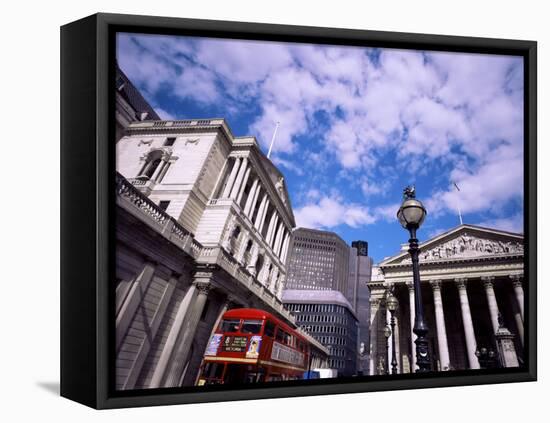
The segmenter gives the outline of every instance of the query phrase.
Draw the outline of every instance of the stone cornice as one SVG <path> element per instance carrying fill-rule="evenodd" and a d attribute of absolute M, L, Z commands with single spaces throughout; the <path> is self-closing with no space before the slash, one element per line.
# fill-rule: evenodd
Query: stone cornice
<path fill-rule="evenodd" d="M 420 262 L 420 267 L 437 267 L 442 265 L 471 263 L 478 262 L 485 262 L 500 261 L 504 260 L 508 261 L 513 260 L 523 260 L 525 254 L 517 253 L 510 254 L 500 254 L 483 256 L 473 257 L 469 257 L 453 258 Z M 384 272 L 389 271 L 392 269 L 405 268 L 410 268 L 412 267 L 411 263 L 397 263 L 393 264 L 380 265 Z"/>

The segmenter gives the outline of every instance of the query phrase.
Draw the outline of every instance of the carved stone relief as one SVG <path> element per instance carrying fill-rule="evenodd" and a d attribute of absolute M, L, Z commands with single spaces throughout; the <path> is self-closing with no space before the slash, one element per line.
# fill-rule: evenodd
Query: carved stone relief
<path fill-rule="evenodd" d="M 522 254 L 524 249 L 523 244 L 519 242 L 492 240 L 481 238 L 465 233 L 459 237 L 437 245 L 426 250 L 422 250 L 420 254 L 420 259 L 424 261 L 436 260 L 452 258 L 470 257 L 483 256 L 495 254 L 502 254 L 517 253 Z M 405 257 L 400 263 L 411 263 L 410 257 Z"/>

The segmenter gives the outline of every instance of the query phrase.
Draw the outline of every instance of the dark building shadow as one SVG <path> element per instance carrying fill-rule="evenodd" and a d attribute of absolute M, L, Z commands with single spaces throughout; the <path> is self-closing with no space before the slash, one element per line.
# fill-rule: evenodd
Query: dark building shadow
<path fill-rule="evenodd" d="M 60 384 L 57 380 L 53 382 L 37 382 L 36 385 L 46 391 L 57 396 L 61 395 L 60 394 Z"/>

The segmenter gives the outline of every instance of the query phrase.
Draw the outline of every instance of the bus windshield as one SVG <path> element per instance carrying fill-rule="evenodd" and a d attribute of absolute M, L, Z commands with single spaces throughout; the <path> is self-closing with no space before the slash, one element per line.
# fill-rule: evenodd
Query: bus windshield
<path fill-rule="evenodd" d="M 241 332 L 241 333 L 248 334 L 259 334 L 261 330 L 263 322 L 262 320 L 244 320 L 242 325 Z"/>
<path fill-rule="evenodd" d="M 220 330 L 223 332 L 237 332 L 239 328 L 240 323 L 240 319 L 226 319 L 228 320 L 223 320 L 220 325 Z"/>

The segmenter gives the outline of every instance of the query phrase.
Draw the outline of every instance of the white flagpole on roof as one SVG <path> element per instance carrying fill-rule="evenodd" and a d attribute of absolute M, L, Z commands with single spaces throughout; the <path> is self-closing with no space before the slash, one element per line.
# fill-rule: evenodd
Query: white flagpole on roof
<path fill-rule="evenodd" d="M 267 154 L 267 158 L 269 158 L 271 154 L 275 139 L 276 135 L 280 122 L 277 122 L 276 125 L 272 138 L 269 149 Z"/>
<path fill-rule="evenodd" d="M 457 208 L 460 222 L 461 226 L 463 224 L 462 213 L 461 215 L 460 205 L 460 201 L 457 201 Z M 460 192 L 460 190 L 458 186 L 454 181 L 453 184 L 457 191 Z"/>

